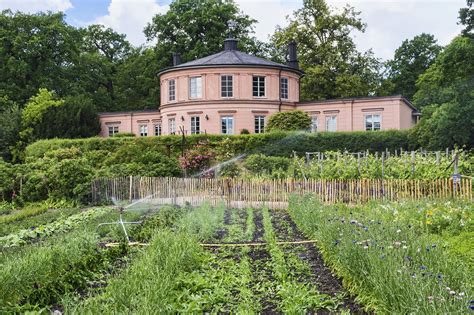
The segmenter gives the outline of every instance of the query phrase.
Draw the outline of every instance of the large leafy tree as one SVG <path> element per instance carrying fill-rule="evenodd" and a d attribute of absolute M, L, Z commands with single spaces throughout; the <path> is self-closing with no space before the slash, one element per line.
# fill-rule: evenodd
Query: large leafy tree
<path fill-rule="evenodd" d="M 463 146 L 474 147 L 474 62 L 474 39 L 466 36 L 457 36 L 438 56 L 435 61 L 425 73 L 421 75 L 417 83 L 418 90 L 414 97 L 414 104 L 422 109 L 422 120 L 413 131 L 415 136 L 424 147 L 439 149 L 444 147 Z"/>
<path fill-rule="evenodd" d="M 461 8 L 459 11 L 459 18 L 460 24 L 464 25 L 465 27 L 461 33 L 465 36 L 474 37 L 474 32 L 473 34 L 474 26 L 474 11 L 473 7 L 474 3 L 474 0 L 466 0 L 467 6 L 466 8 Z"/>
<path fill-rule="evenodd" d="M 36 93 L 40 87 L 55 91 L 59 96 L 69 93 L 71 83 L 74 79 L 71 68 L 76 64 L 79 52 L 77 43 L 81 42 L 80 32 L 66 23 L 62 13 L 51 13 L 25 14 L 20 12 L 14 13 L 8 10 L 0 12 L 0 96 L 6 96 L 11 100 L 22 106 Z"/>
<path fill-rule="evenodd" d="M 123 35 L 101 25 L 92 25 L 81 30 L 83 37 L 83 42 L 81 46 L 81 54 L 80 61 L 75 69 L 82 80 L 80 90 L 76 91 L 79 94 L 88 94 L 93 100 L 99 110 L 118 110 L 117 90 L 115 86 L 118 79 L 119 70 L 125 60 L 131 55 L 133 50 L 130 44 Z"/>
<path fill-rule="evenodd" d="M 442 48 L 437 42 L 433 35 L 424 33 L 414 37 L 413 39 L 403 41 L 402 45 L 396 49 L 393 59 L 387 62 L 388 74 L 388 82 L 391 86 L 390 92 L 393 94 L 403 94 L 407 99 L 412 100 L 416 90 L 416 82 L 419 76 L 425 72 L 434 61 Z"/>
<path fill-rule="evenodd" d="M 221 51 L 224 39 L 230 35 L 239 39 L 239 48 L 244 51 L 255 53 L 259 51 L 260 43 L 251 35 L 253 31 L 253 26 L 256 21 L 241 12 L 238 7 L 233 1 L 211 0 L 196 1 L 192 0 L 179 0 L 171 3 L 168 11 L 164 14 L 157 14 L 144 30 L 148 41 L 156 40 L 156 52 L 159 59 L 159 67 L 163 68 L 171 65 L 171 52 L 181 53 L 183 61 L 188 61 L 206 56 Z M 235 21 L 235 26 L 231 31 L 229 27 L 229 21 Z"/>
<path fill-rule="evenodd" d="M 331 9 L 324 0 L 304 0 L 302 8 L 294 12 L 292 16 L 288 18 L 289 25 L 283 28 L 278 27 L 272 38 L 272 43 L 278 48 L 283 48 L 292 40 L 296 40 L 298 44 L 298 55 L 301 67 L 307 73 L 301 83 L 301 98 L 305 100 L 312 99 L 324 99 L 340 97 L 365 96 L 375 93 L 380 81 L 379 71 L 380 63 L 373 55 L 371 51 L 360 53 L 357 49 L 352 37 L 353 31 L 365 32 L 365 25 L 359 17 L 360 12 L 356 12 L 351 6 L 344 7 L 341 12 L 336 12 Z"/>
<path fill-rule="evenodd" d="M 18 105 L 12 102 L 6 103 L 8 102 L 4 102 L 3 107 L 0 107 L 0 158 L 7 160 L 11 160 L 12 156 L 10 152 L 11 150 L 19 139 L 19 135 L 21 123 L 21 110 Z"/>

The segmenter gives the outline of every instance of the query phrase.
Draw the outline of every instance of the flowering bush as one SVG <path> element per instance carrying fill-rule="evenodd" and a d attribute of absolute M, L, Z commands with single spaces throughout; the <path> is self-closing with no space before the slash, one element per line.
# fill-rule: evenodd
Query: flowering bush
<path fill-rule="evenodd" d="M 211 162 L 215 155 L 209 148 L 209 147 L 206 143 L 197 144 L 192 150 L 186 151 L 185 155 L 179 158 L 179 162 L 182 169 L 191 172 L 199 172 L 204 170 L 210 167 Z"/>

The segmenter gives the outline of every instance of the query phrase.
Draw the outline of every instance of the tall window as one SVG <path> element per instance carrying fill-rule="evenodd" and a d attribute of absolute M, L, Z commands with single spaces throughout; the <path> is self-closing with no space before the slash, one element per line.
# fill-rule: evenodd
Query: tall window
<path fill-rule="evenodd" d="M 369 115 L 365 115 L 365 129 L 366 131 L 370 131 L 381 130 L 381 115 L 379 114 L 373 115 L 375 114 L 371 114 Z"/>
<path fill-rule="evenodd" d="M 316 116 L 312 116 L 314 117 L 311 117 L 311 132 L 313 132 L 313 133 L 318 131 L 318 118 Z"/>
<path fill-rule="evenodd" d="M 154 135 L 156 136 L 160 136 L 162 132 L 162 128 L 161 123 L 157 123 L 159 124 L 155 124 L 154 127 Z"/>
<path fill-rule="evenodd" d="M 201 98 L 202 96 L 202 77 L 198 76 L 200 77 L 190 77 L 189 80 L 189 98 L 192 99 Z"/>
<path fill-rule="evenodd" d="M 169 100 L 170 101 L 175 101 L 176 97 L 176 90 L 175 81 L 176 80 L 172 79 L 168 81 L 168 86 L 169 94 L 168 92 Z"/>
<path fill-rule="evenodd" d="M 141 125 L 139 126 L 140 136 L 148 136 L 148 125 Z"/>
<path fill-rule="evenodd" d="M 284 77 L 283 76 L 280 80 L 280 97 L 283 99 L 288 99 L 288 78 Z"/>
<path fill-rule="evenodd" d="M 326 131 L 328 131 L 333 132 L 337 130 L 337 116 L 327 116 L 326 119 Z"/>
<path fill-rule="evenodd" d="M 176 133 L 176 122 L 175 118 L 169 118 L 168 120 L 169 134 L 172 135 Z"/>
<path fill-rule="evenodd" d="M 113 136 L 119 132 L 119 127 L 117 126 L 109 126 L 108 129 L 108 134 L 109 136 Z"/>
<path fill-rule="evenodd" d="M 255 116 L 255 133 L 263 133 L 264 131 L 265 121 L 265 117 L 263 116 Z"/>
<path fill-rule="evenodd" d="M 191 134 L 199 134 L 200 132 L 200 117 L 198 116 L 192 116 L 191 119 Z"/>
<path fill-rule="evenodd" d="M 233 134 L 233 127 L 234 129 L 233 122 L 233 117 L 231 116 L 225 116 L 221 117 L 221 130 L 222 134 Z"/>
<path fill-rule="evenodd" d="M 233 97 L 233 76 L 231 75 L 222 75 L 221 78 L 221 97 Z"/>
<path fill-rule="evenodd" d="M 253 76 L 253 96 L 256 97 L 265 97 L 265 77 L 263 76 Z"/>

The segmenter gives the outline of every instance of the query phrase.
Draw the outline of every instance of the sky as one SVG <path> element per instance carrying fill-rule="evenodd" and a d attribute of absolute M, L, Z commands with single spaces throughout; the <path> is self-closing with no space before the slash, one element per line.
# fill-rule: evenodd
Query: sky
<path fill-rule="evenodd" d="M 372 49 L 376 57 L 386 60 L 392 58 L 395 50 L 406 39 L 410 39 L 423 32 L 433 34 L 440 45 L 446 45 L 463 29 L 457 24 L 458 10 L 466 5 L 466 0 L 325 0 L 337 10 L 347 4 L 354 6 L 357 11 L 361 11 L 361 18 L 367 25 L 365 33 L 354 33 L 354 39 L 360 51 L 366 51 Z M 91 24 L 102 24 L 126 35 L 128 40 L 136 46 L 147 43 L 142 29 L 150 22 L 155 14 L 165 13 L 169 8 L 170 0 L 0 0 L 0 10 L 7 9 L 32 13 L 43 11 L 65 11 L 67 22 L 74 26 L 81 27 Z M 302 6 L 302 0 L 235 0 L 242 11 L 258 21 L 255 27 L 255 34 L 258 39 L 268 42 L 268 36 L 273 33 L 277 25 L 283 26 L 287 24 L 286 17 Z"/>

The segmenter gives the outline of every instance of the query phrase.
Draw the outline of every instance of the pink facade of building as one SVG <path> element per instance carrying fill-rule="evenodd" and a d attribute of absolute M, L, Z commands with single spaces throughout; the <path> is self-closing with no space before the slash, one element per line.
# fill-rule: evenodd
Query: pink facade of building
<path fill-rule="evenodd" d="M 298 67 L 295 44 L 290 45 L 289 65 L 280 64 L 245 54 L 237 50 L 237 40 L 229 39 L 225 41 L 223 52 L 183 64 L 175 57 L 174 66 L 164 70 L 159 74 L 160 78 L 161 94 L 160 110 L 111 113 L 100 113 L 101 127 L 101 136 L 111 136 L 117 133 L 133 133 L 139 136 L 155 136 L 171 134 L 195 134 L 199 133 L 220 134 L 240 134 L 244 130 L 254 133 L 264 132 L 269 116 L 280 111 L 301 110 L 308 113 L 312 120 L 312 131 L 349 131 L 407 129 L 415 125 L 418 112 L 408 101 L 401 96 L 359 98 L 304 102 L 299 102 L 299 81 L 304 74 Z"/>

